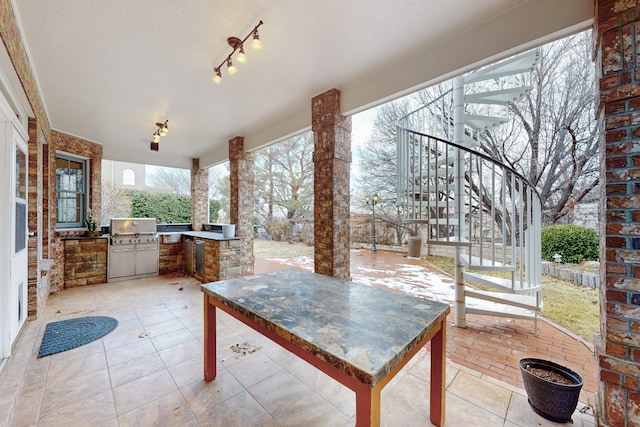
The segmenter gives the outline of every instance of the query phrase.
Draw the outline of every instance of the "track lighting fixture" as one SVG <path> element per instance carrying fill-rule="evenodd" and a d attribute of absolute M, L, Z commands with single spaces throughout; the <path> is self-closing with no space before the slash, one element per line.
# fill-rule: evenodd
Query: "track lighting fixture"
<path fill-rule="evenodd" d="M 160 138 L 166 136 L 168 133 L 168 119 L 163 123 L 157 122 L 156 125 L 158 128 L 153 134 L 153 140 L 150 144 L 150 149 L 153 151 L 159 151 L 159 146 Z"/>
<path fill-rule="evenodd" d="M 232 47 L 232 51 L 218 66 L 213 68 L 214 73 L 211 79 L 214 83 L 219 85 L 222 84 L 222 78 L 221 69 L 226 63 L 228 75 L 231 75 L 236 73 L 239 69 L 233 64 L 232 59 L 233 55 L 238 51 L 238 54 L 234 57 L 238 64 L 247 64 L 247 57 L 244 50 L 244 43 L 251 37 L 253 37 L 250 45 L 253 50 L 257 51 L 261 51 L 263 47 L 259 37 L 258 29 L 263 23 L 262 19 L 243 40 L 236 37 L 231 37 L 227 38 L 227 43 Z"/>

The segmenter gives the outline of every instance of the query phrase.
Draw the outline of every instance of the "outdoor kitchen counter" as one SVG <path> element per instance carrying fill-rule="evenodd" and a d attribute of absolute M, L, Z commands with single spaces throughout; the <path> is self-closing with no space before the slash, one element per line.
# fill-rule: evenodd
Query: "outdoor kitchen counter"
<path fill-rule="evenodd" d="M 181 231 L 180 234 L 193 237 L 206 239 L 222 241 L 231 240 L 240 240 L 240 237 L 225 238 L 222 233 L 218 233 L 209 231 Z M 158 233 L 161 234 L 166 234 L 164 233 Z"/>

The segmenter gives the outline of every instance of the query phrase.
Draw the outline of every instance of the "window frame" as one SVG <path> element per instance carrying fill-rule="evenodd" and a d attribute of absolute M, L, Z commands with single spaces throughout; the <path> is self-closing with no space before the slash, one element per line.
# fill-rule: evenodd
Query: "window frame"
<path fill-rule="evenodd" d="M 89 195 L 90 177 L 90 159 L 85 157 L 59 151 L 57 151 L 55 158 L 55 176 L 56 210 L 56 229 L 68 230 L 77 229 L 83 229 L 87 227 L 84 221 L 86 212 L 90 205 Z M 82 191 L 71 191 L 65 190 L 66 193 L 74 194 L 80 197 L 79 221 L 73 222 L 59 222 L 60 210 L 61 191 L 59 187 L 58 176 L 58 160 L 63 160 L 69 162 L 74 162 L 82 165 Z"/>

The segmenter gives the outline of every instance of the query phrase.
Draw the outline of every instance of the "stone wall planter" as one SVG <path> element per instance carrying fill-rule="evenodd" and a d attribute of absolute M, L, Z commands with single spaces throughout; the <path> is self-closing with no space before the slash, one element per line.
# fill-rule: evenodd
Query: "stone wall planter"
<path fill-rule="evenodd" d="M 571 417 L 576 408 L 583 383 L 582 377 L 570 369 L 547 360 L 532 358 L 524 358 L 518 361 L 529 403 L 534 412 L 551 421 L 563 423 L 572 422 Z M 527 370 L 527 367 L 542 369 L 556 373 L 569 380 L 572 384 L 563 384 L 540 377 Z"/>

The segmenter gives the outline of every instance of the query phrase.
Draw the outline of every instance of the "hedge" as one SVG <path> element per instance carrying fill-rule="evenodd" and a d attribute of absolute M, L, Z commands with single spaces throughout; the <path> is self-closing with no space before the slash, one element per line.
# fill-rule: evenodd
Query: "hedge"
<path fill-rule="evenodd" d="M 594 261 L 599 259 L 599 238 L 597 232 L 590 228 L 572 225 L 554 225 L 542 229 L 541 234 L 541 239 L 542 259 L 550 261 L 553 261 L 553 255 L 561 254 L 563 263 L 574 263 L 578 264 L 590 260 Z"/>

